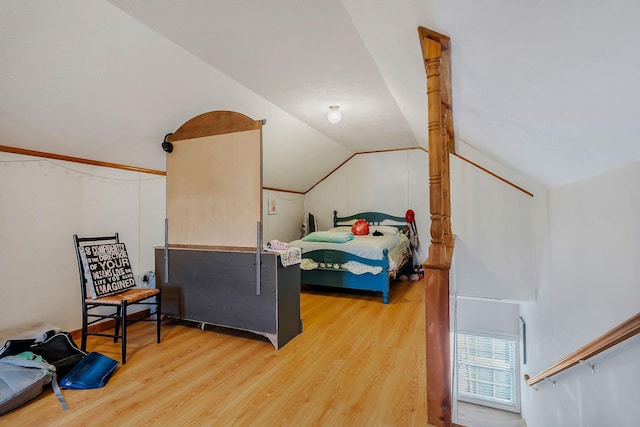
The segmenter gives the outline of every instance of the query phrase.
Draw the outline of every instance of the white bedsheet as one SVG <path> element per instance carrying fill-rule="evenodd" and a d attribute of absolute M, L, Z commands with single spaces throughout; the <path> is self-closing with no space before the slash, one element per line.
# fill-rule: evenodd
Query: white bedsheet
<path fill-rule="evenodd" d="M 315 242 L 305 242 L 301 240 L 297 240 L 290 242 L 291 246 L 302 248 L 302 259 L 306 252 L 322 249 L 337 250 L 353 254 L 363 258 L 378 260 L 383 259 L 382 249 L 387 249 L 391 270 L 395 269 L 395 263 L 402 259 L 403 254 L 409 250 L 409 240 L 403 233 L 392 235 L 387 233 L 382 236 L 365 235 L 367 236 L 356 236 L 353 240 L 343 243 Z"/>

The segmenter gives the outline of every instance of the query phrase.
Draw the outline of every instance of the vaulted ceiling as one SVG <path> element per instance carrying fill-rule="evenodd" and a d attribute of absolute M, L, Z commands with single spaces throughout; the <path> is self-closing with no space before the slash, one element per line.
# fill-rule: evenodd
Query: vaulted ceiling
<path fill-rule="evenodd" d="M 578 181 L 640 159 L 640 121 L 635 118 L 635 102 L 640 96 L 639 72 L 640 2 L 581 0 L 546 1 L 478 0 L 84 0 L 3 0 L 0 24 L 0 144 L 155 169 L 164 169 L 163 136 L 194 116 L 211 110 L 233 110 L 268 122 L 263 130 L 265 186 L 303 192 L 356 152 L 427 146 L 426 84 L 416 27 L 421 25 L 451 37 L 454 122 L 457 146 L 471 148 L 548 187 Z M 344 119 L 334 126 L 325 119 L 329 105 L 339 105 Z"/>

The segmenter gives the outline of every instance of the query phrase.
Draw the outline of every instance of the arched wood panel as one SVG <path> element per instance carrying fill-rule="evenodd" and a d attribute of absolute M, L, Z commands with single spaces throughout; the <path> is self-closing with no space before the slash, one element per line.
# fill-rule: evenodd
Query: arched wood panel
<path fill-rule="evenodd" d="M 263 122 L 259 120 L 254 120 L 243 114 L 230 111 L 212 111 L 194 117 L 182 125 L 173 133 L 168 136 L 167 141 L 174 142 L 189 139 L 252 130 L 261 130 Z"/>

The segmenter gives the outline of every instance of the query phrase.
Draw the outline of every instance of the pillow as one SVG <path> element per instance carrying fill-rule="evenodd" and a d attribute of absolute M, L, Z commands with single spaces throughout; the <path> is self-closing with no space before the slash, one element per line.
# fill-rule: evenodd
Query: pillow
<path fill-rule="evenodd" d="M 339 232 L 319 231 L 310 233 L 310 234 L 302 238 L 303 241 L 308 242 L 320 242 L 343 243 L 354 239 L 354 235 L 350 232 Z"/>
<path fill-rule="evenodd" d="M 80 247 L 79 251 L 88 288 L 90 294 L 93 299 L 99 298 L 104 296 L 117 294 L 135 286 L 134 276 L 124 243 L 111 244 L 89 245 Z"/>
<path fill-rule="evenodd" d="M 335 227 L 328 230 L 330 232 L 351 232 L 351 226 L 337 226 L 339 227 Z"/>
<path fill-rule="evenodd" d="M 370 226 L 370 232 L 372 233 L 376 231 L 378 231 L 385 234 L 390 234 L 394 235 L 399 234 L 399 230 L 400 231 L 397 227 L 393 226 L 378 225 L 376 226 Z"/>
<path fill-rule="evenodd" d="M 368 235 L 369 233 L 369 225 L 366 220 L 360 219 L 355 222 L 352 226 L 352 230 L 351 230 L 354 235 Z"/>

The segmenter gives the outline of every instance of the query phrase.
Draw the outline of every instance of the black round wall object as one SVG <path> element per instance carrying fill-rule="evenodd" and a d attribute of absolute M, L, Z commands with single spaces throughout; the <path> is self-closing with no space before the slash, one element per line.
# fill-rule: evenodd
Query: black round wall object
<path fill-rule="evenodd" d="M 172 133 L 167 133 L 164 138 L 162 144 L 162 148 L 165 152 L 170 153 L 173 151 L 173 144 L 167 140 L 170 135 L 171 137 Z"/>
<path fill-rule="evenodd" d="M 162 144 L 162 148 L 165 152 L 170 153 L 173 151 L 173 145 L 171 142 L 165 141 Z"/>

